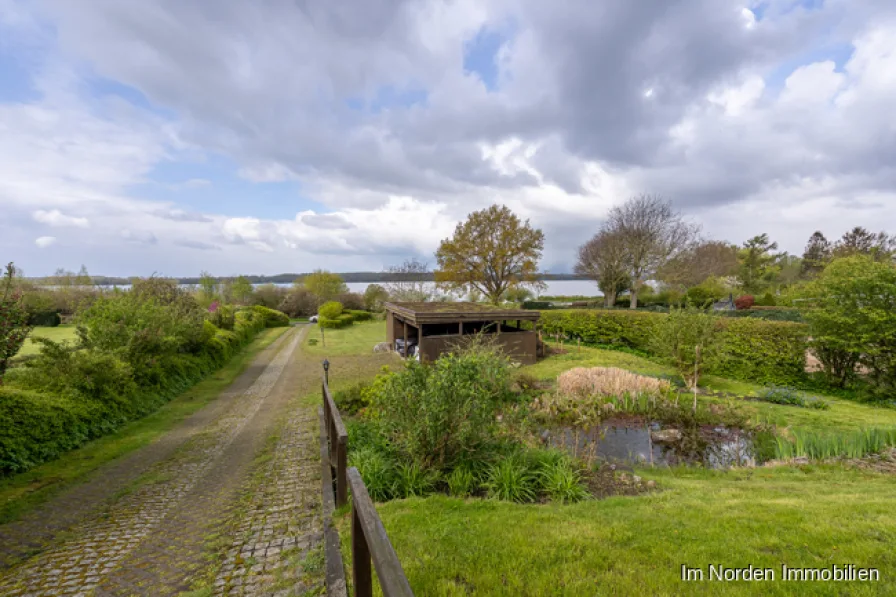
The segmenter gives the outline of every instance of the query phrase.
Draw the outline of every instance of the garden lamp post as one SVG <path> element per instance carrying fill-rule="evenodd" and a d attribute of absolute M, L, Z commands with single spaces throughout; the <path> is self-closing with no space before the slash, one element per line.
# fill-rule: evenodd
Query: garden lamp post
<path fill-rule="evenodd" d="M 325 374 L 325 380 L 327 384 L 328 386 L 329 382 L 328 373 L 330 362 L 326 359 L 325 358 L 322 364 Z"/>

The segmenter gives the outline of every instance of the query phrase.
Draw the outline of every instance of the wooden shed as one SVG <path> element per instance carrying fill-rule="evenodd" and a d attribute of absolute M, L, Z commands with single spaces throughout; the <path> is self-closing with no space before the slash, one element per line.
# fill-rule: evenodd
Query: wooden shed
<path fill-rule="evenodd" d="M 393 348 L 403 356 L 414 353 L 414 345 L 422 361 L 434 361 L 444 352 L 449 352 L 466 338 L 478 333 L 494 334 L 494 339 L 508 357 L 525 364 L 535 364 L 538 344 L 537 331 L 522 329 L 522 321 L 537 322 L 541 316 L 538 311 L 505 308 L 467 302 L 388 302 L 384 305 L 387 316 L 387 340 Z"/>

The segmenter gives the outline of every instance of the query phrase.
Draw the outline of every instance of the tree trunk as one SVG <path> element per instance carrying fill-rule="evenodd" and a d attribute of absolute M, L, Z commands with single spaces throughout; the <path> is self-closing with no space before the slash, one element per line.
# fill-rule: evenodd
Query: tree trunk
<path fill-rule="evenodd" d="M 638 295 L 637 284 L 633 284 L 633 288 L 631 289 L 630 296 L 631 298 L 630 309 L 636 309 L 638 302 Z"/>
<path fill-rule="evenodd" d="M 610 308 L 614 306 L 616 301 L 616 292 L 608 291 L 605 295 L 605 307 Z"/>

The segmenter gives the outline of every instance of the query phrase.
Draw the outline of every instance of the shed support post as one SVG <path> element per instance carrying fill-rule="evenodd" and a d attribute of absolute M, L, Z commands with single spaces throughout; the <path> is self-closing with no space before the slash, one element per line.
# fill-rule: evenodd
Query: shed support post
<path fill-rule="evenodd" d="M 423 334 L 423 324 L 419 323 L 417 327 L 417 353 L 420 358 L 420 362 L 423 362 L 422 342 Z"/>
<path fill-rule="evenodd" d="M 409 356 L 408 344 L 408 325 L 406 321 L 403 321 L 403 338 L 404 344 L 403 351 L 403 355 L 405 358 Z"/>
<path fill-rule="evenodd" d="M 459 326 L 458 331 L 458 335 L 463 335 L 463 323 L 462 321 L 457 325 Z"/>

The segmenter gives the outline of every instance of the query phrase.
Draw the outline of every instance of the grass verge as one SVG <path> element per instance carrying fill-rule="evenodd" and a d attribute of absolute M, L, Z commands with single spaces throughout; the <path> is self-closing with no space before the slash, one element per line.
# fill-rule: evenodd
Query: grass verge
<path fill-rule="evenodd" d="M 35 327 L 21 347 L 15 358 L 32 356 L 39 353 L 40 345 L 36 343 L 32 342 L 31 338 L 40 337 L 47 338 L 56 342 L 69 341 L 73 341 L 77 339 L 76 326 L 72 324 L 67 324 L 54 327 Z"/>
<path fill-rule="evenodd" d="M 351 326 L 340 329 L 324 329 L 324 342 L 321 338 L 321 329 L 316 324 L 310 330 L 304 342 L 304 349 L 307 354 L 330 357 L 337 355 L 365 355 L 372 354 L 374 345 L 386 340 L 386 321 L 366 321 L 355 323 Z"/>
<path fill-rule="evenodd" d="M 222 368 L 153 413 L 123 427 L 113 434 L 97 439 L 51 462 L 46 463 L 19 475 L 0 480 L 0 524 L 10 522 L 65 489 L 84 480 L 103 464 L 123 456 L 150 443 L 168 431 L 181 421 L 213 400 L 233 382 L 249 365 L 259 352 L 270 345 L 289 328 L 271 328 L 265 330 Z"/>

